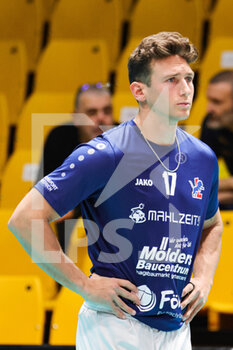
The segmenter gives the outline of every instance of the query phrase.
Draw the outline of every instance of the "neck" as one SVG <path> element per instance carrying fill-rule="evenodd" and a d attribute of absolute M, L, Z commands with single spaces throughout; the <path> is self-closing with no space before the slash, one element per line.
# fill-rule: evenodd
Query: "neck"
<path fill-rule="evenodd" d="M 136 124 L 143 134 L 145 138 L 159 145 L 172 145 L 175 141 L 176 131 L 177 125 L 177 121 L 173 120 L 168 116 L 161 116 L 157 114 L 152 111 L 139 110 L 139 112 L 134 120 Z"/>

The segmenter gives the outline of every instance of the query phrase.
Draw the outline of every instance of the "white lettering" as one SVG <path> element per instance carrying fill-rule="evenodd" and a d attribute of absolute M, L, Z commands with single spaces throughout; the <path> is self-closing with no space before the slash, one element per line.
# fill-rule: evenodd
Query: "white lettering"
<path fill-rule="evenodd" d="M 159 309 L 163 309 L 165 302 L 170 302 L 170 300 L 171 298 L 167 296 L 174 294 L 173 293 L 175 292 L 172 290 L 164 290 L 166 291 L 162 291 L 161 294 L 161 299 L 159 307 Z"/>

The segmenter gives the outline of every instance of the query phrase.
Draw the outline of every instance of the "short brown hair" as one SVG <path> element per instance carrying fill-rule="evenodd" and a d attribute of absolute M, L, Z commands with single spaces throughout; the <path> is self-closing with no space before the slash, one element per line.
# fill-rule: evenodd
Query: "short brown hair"
<path fill-rule="evenodd" d="M 128 69 L 130 85 L 134 81 L 139 81 L 144 83 L 149 86 L 151 82 L 151 61 L 153 60 L 160 59 L 175 55 L 178 55 L 185 59 L 189 63 L 193 63 L 198 57 L 198 53 L 196 47 L 190 42 L 188 38 L 184 37 L 178 32 L 162 32 L 146 37 L 145 37 L 132 53 L 129 58 L 128 65 Z"/>
<path fill-rule="evenodd" d="M 224 70 L 219 72 L 210 79 L 209 82 L 211 84 L 222 82 L 226 82 L 231 84 L 233 88 L 233 70 Z"/>

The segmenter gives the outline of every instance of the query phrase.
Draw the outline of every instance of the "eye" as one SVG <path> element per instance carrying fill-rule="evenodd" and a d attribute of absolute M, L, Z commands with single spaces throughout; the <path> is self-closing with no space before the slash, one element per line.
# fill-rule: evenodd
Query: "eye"
<path fill-rule="evenodd" d="M 189 82 L 193 82 L 193 77 L 189 76 L 187 78 L 186 76 L 186 81 Z"/>
<path fill-rule="evenodd" d="M 96 115 L 97 114 L 97 110 L 95 109 L 90 109 L 86 111 L 86 114 L 91 117 Z"/>
<path fill-rule="evenodd" d="M 168 82 L 172 82 L 171 83 L 175 82 L 175 78 L 173 77 L 172 77 L 168 79 Z"/>

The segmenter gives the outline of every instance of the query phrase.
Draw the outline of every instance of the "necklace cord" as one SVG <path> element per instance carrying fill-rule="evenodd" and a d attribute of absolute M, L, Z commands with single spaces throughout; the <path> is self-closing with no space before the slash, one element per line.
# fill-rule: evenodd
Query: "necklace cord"
<path fill-rule="evenodd" d="M 153 148 L 149 142 L 143 134 L 141 130 L 140 129 L 141 133 L 141 134 L 146 143 L 151 150 L 159 161 L 161 165 L 162 165 L 165 170 L 172 173 L 177 171 L 180 165 L 181 157 L 180 146 L 178 141 L 177 136 L 175 136 L 175 140 L 177 145 L 178 151 L 178 155 L 179 155 L 178 159 L 178 163 L 175 169 L 171 170 L 165 166 L 165 165 L 162 161 L 159 156 Z"/>

